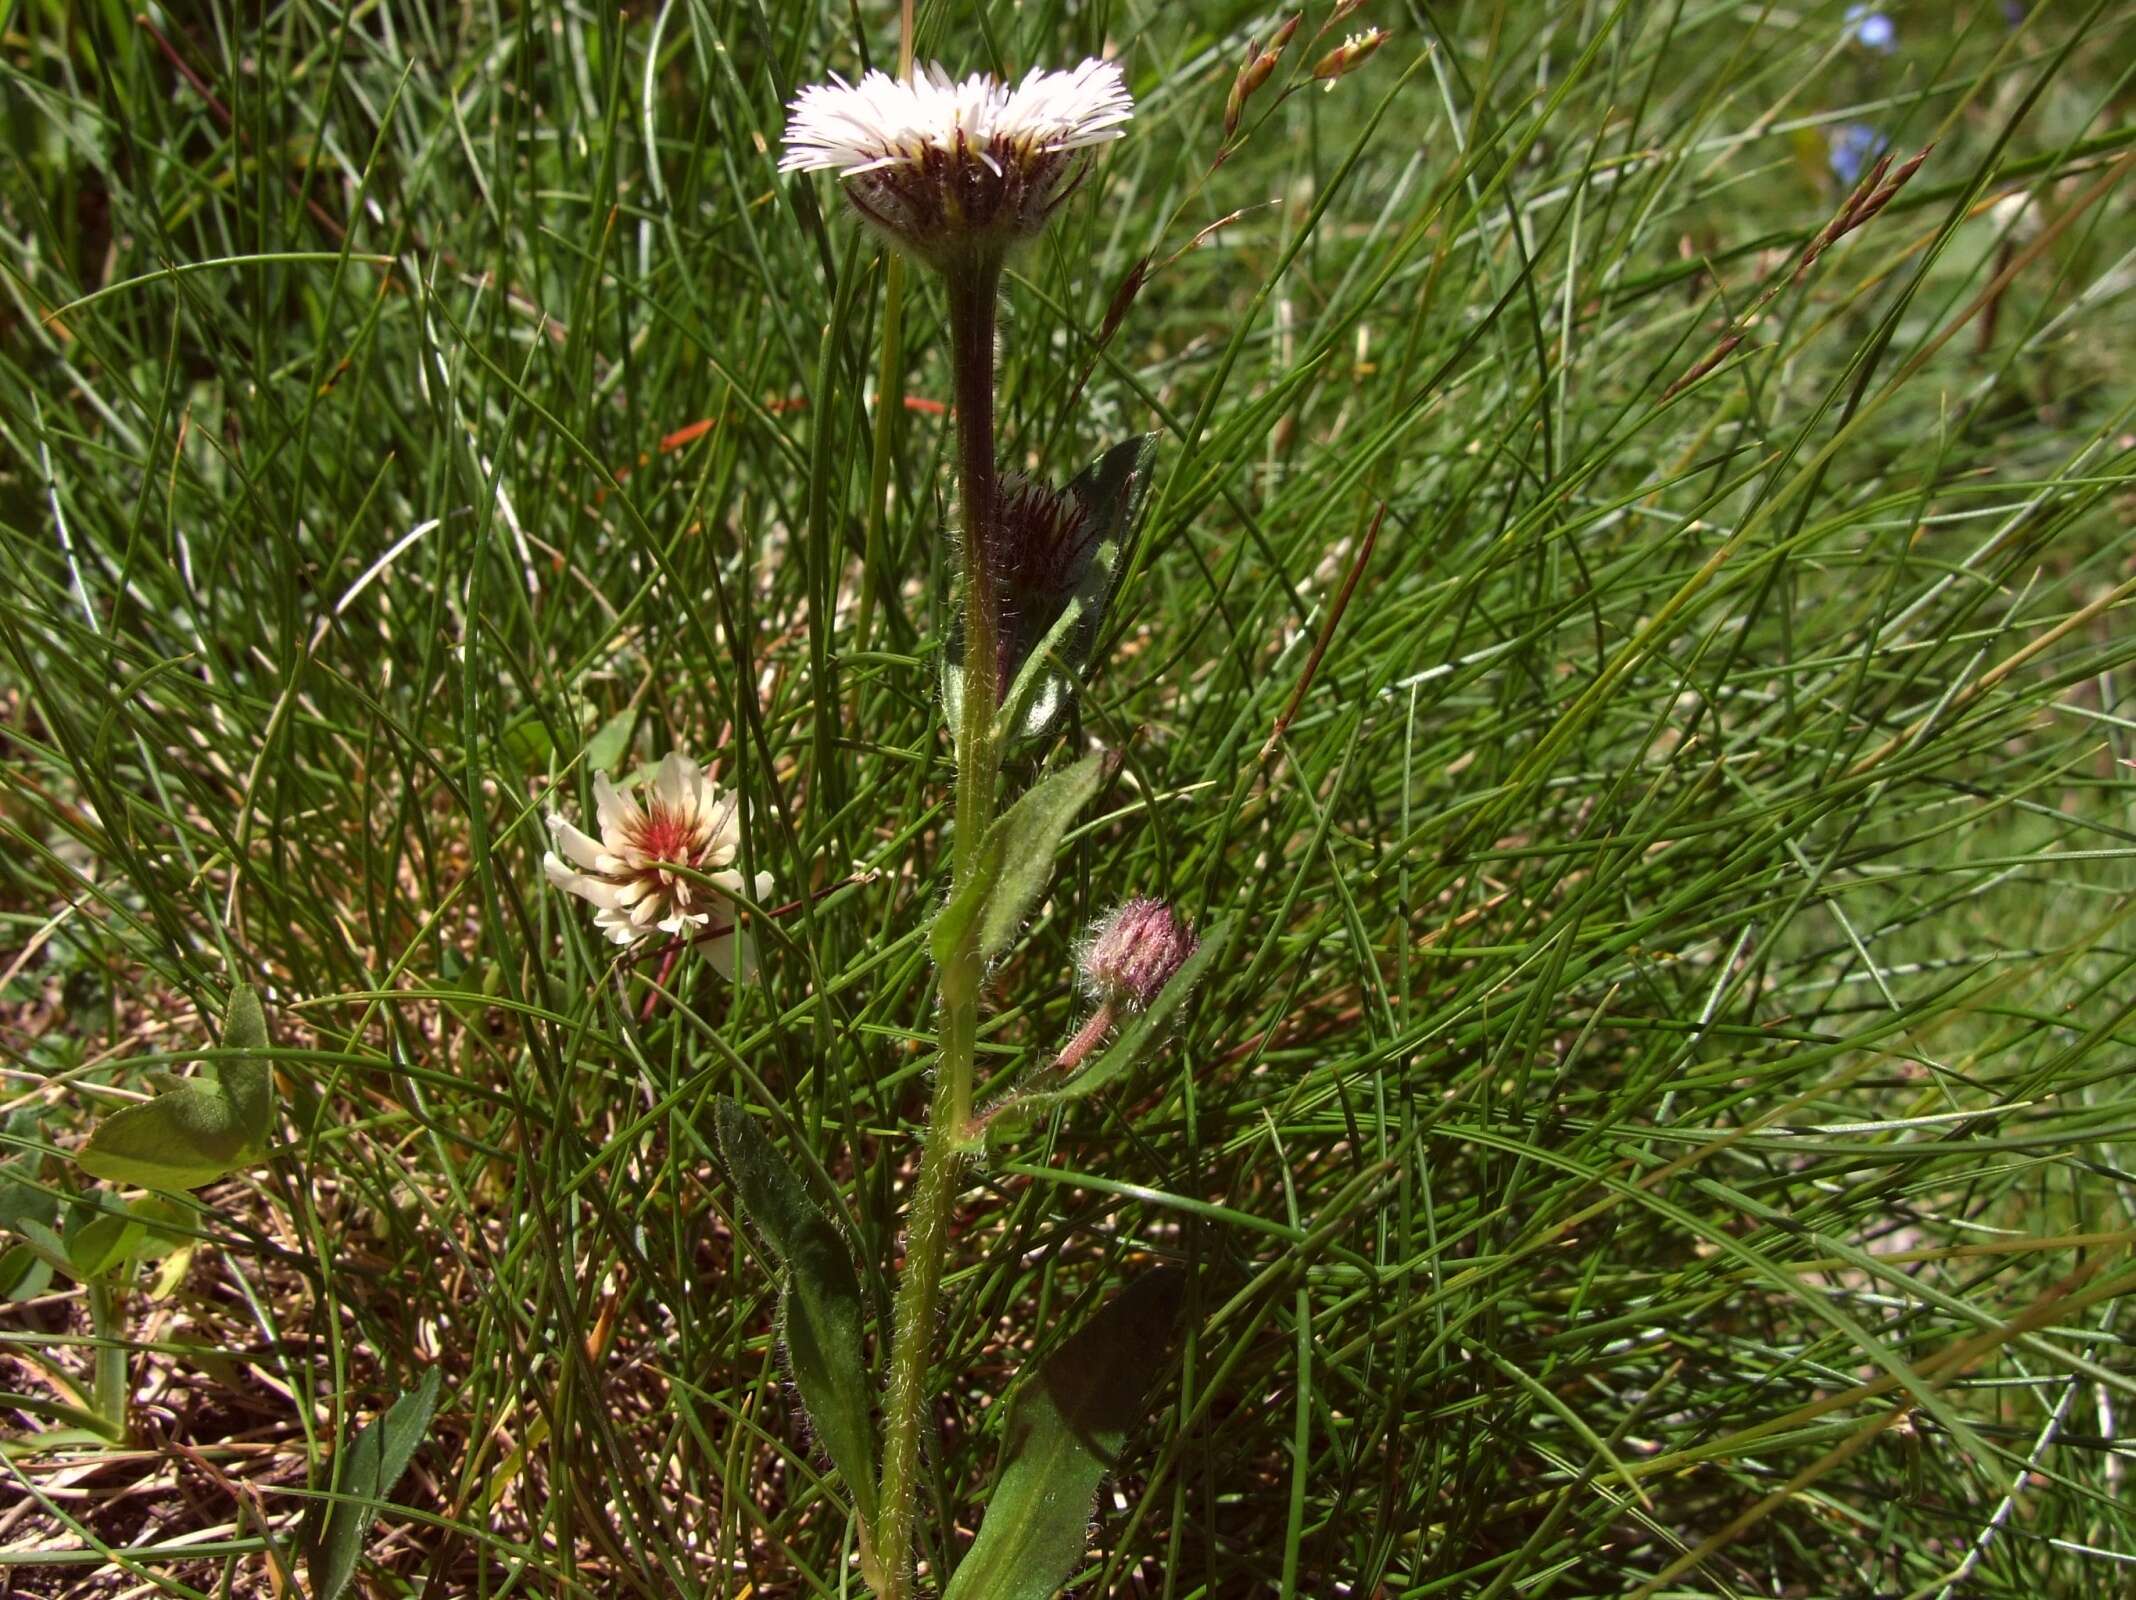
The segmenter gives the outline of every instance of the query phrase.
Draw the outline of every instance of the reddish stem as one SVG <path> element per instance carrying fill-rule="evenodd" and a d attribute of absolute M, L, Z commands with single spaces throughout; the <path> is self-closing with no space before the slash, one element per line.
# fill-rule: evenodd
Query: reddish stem
<path fill-rule="evenodd" d="M 1064 1074 L 1074 1071 L 1110 1033 L 1116 1021 L 1115 1011 L 1111 1001 L 1102 1002 L 1095 1012 L 1062 1049 L 1053 1064 L 1056 1071 Z"/>

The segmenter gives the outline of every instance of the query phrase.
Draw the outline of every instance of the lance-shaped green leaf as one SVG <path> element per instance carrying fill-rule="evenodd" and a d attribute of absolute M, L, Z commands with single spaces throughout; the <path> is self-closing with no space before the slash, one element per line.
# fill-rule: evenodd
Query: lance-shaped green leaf
<path fill-rule="evenodd" d="M 146 1102 L 126 1107 L 103 1119 L 74 1157 L 90 1175 L 115 1182 L 168 1189 L 197 1188 L 257 1159 L 264 1152 L 273 1122 L 272 1070 L 263 1053 L 269 1043 L 263 1009 L 250 986 L 240 985 L 232 993 L 223 1023 L 222 1050 L 234 1053 L 214 1059 L 208 1077 L 187 1080 Z"/>
<path fill-rule="evenodd" d="M 938 916 L 931 942 L 937 964 L 945 964 L 976 921 L 981 958 L 990 958 L 1007 947 L 1049 883 L 1061 840 L 1076 815 L 1103 786 L 1109 774 L 1109 757 L 1097 751 L 1034 785 L 994 822 L 985 839 L 978 865 Z"/>
<path fill-rule="evenodd" d="M 432 1365 L 414 1389 L 402 1395 L 387 1411 L 357 1432 L 339 1457 L 334 1483 L 335 1498 L 315 1503 L 306 1515 L 303 1541 L 313 1600 L 338 1600 L 354 1577 L 366 1537 L 381 1508 L 393 1492 L 429 1427 L 440 1388 L 440 1370 Z"/>
<path fill-rule="evenodd" d="M 1130 1434 L 1144 1418 L 1149 1391 L 1169 1356 L 1184 1287 L 1184 1273 L 1169 1267 L 1150 1272 L 1129 1285 L 1051 1355 L 1010 1397 L 1002 1464 L 974 1544 L 951 1578 L 943 1600 L 1049 1600 L 1083 1563 L 1093 1504 L 1103 1477 L 1117 1466 Z"/>
<path fill-rule="evenodd" d="M 817 1436 L 846 1483 L 864 1525 L 874 1517 L 876 1459 L 867 1370 L 862 1351 L 863 1310 L 858 1276 L 843 1235 L 809 1198 L 803 1184 L 748 1112 L 737 1101 L 721 1096 L 714 1109 L 719 1147 L 744 1211 L 783 1270 L 779 1321 L 789 1370 Z"/>
<path fill-rule="evenodd" d="M 1006 698 L 1010 731 L 1031 738 L 1049 731 L 1069 703 L 1092 655 L 1118 579 L 1121 563 L 1148 501 L 1159 435 L 1134 436 L 1107 449 L 1061 490 L 1011 477 L 1002 482 L 990 563 L 999 587 L 997 686 Z M 961 716 L 963 633 L 961 617 L 951 630 L 943 687 L 951 723 Z"/>

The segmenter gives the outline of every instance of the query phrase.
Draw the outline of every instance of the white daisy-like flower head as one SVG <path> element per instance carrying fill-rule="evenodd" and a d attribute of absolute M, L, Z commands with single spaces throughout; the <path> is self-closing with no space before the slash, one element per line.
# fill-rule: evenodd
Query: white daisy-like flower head
<path fill-rule="evenodd" d="M 1014 88 L 984 73 L 955 80 L 936 64 L 903 80 L 872 69 L 855 85 L 838 78 L 802 89 L 790 105 L 780 171 L 836 171 L 850 201 L 866 220 L 932 265 L 948 266 L 972 251 L 998 253 L 1038 232 L 1076 183 L 1091 148 L 1121 137 L 1134 105 L 1116 64 L 1092 59 L 1068 71 L 1034 69 Z"/>
<path fill-rule="evenodd" d="M 742 874 L 731 866 L 740 850 L 741 808 L 738 795 L 722 792 L 705 769 L 678 750 L 666 756 L 641 798 L 618 789 L 604 773 L 593 779 L 600 838 L 594 839 L 554 812 L 547 819 L 556 848 L 544 856 L 544 870 L 551 883 L 594 904 L 596 925 L 616 944 L 627 945 L 656 932 L 677 936 L 715 929 L 707 949 L 718 969 L 729 976 L 748 969 L 750 952 L 745 935 L 738 935 L 732 894 L 746 893 L 760 903 L 770 894 L 772 876 L 760 871 L 748 891 Z"/>

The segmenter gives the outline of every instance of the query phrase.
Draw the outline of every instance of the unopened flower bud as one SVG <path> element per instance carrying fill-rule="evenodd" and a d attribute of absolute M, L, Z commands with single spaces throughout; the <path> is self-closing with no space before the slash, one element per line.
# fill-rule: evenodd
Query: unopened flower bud
<path fill-rule="evenodd" d="M 1385 29 L 1374 26 L 1346 38 L 1344 42 L 1324 55 L 1312 68 L 1312 75 L 1332 87 L 1333 83 L 1358 68 L 1385 43 L 1389 35 Z"/>
<path fill-rule="evenodd" d="M 1071 495 L 1013 474 L 1004 474 L 999 487 L 991 560 L 999 591 L 997 637 L 997 692 L 1005 696 L 1019 667 L 1048 635 L 1068 604 L 1086 570 L 1095 531 L 1086 506 Z"/>
<path fill-rule="evenodd" d="M 1121 905 L 1097 926 L 1081 956 L 1081 973 L 1103 1005 L 1137 1011 L 1148 1007 L 1194 951 L 1198 942 L 1192 930 L 1165 901 L 1153 898 L 1134 898 Z"/>

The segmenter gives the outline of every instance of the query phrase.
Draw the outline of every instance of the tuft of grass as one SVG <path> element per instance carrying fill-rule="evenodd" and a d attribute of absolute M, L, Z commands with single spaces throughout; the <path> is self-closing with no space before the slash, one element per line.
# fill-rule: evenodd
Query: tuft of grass
<path fill-rule="evenodd" d="M 1099 1516 L 1079 1593 L 1165 1596 L 2121 1596 L 2136 1569 L 2128 1446 L 2136 980 L 2136 402 L 2130 348 L 2133 18 L 2123 6 L 1891 5 L 1896 52 L 1865 47 L 1838 4 L 1368 4 L 1392 40 L 1334 87 L 1287 93 L 1324 3 L 1217 162 L 1235 72 L 1277 9 L 987 3 L 919 8 L 920 52 L 967 70 L 1117 51 L 1141 104 L 1133 128 L 1012 285 L 1001 419 L 1016 464 L 1058 478 L 1134 431 L 1163 434 L 1155 500 L 1066 748 L 1125 753 L 1021 953 L 992 975 L 982 1070 L 1006 1072 L 1074 1027 L 1073 940 L 1126 894 L 1164 892 L 1235 939 L 1150 1063 L 996 1153 L 959 1204 L 939 1359 L 957 1377 L 926 1472 L 931 1570 L 967 1547 L 1007 1380 L 1152 1260 L 1190 1268 L 1186 1345 Z M 851 1506 L 784 1394 L 767 1279 L 740 1236 L 711 1141 L 716 1095 L 757 1104 L 854 1236 L 878 1359 L 930 1061 L 925 927 L 947 880 L 939 672 L 947 462 L 942 306 L 907 276 L 894 393 L 877 394 L 884 265 L 811 186 L 774 175 L 781 103 L 797 83 L 895 55 L 895 8 L 846 4 L 170 7 L 29 0 L 0 16 L 0 562 L 0 1107 L 10 1195 L 84 1193 L 66 1157 L 99 1110 L 197 1053 L 234 982 L 268 996 L 282 1106 L 272 1161 L 197 1195 L 173 1267 L 143 1266 L 93 1333 L 89 1292 L 58 1276 L 0 1308 L 0 1408 L 24 1440 L 124 1355 L 131 1437 L 55 1437 L 0 1455 L 0 1562 L 23 1593 L 273 1593 L 353 1431 L 440 1367 L 439 1415 L 368 1552 L 382 1594 L 811 1595 L 855 1592 Z M 622 964 L 539 875 L 544 809 L 585 810 L 595 755 L 629 767 L 686 742 L 753 798 L 748 861 L 778 882 L 757 985 L 726 987 L 694 956 Z M 1868 223 L 1794 268 L 1849 197 L 1827 154 L 1847 127 L 1921 167 Z M 878 414 L 888 496 L 872 521 Z"/>

